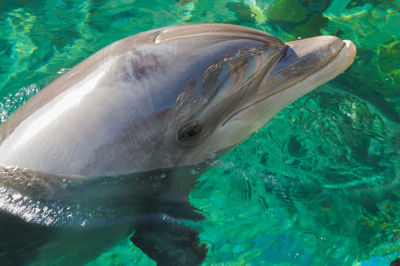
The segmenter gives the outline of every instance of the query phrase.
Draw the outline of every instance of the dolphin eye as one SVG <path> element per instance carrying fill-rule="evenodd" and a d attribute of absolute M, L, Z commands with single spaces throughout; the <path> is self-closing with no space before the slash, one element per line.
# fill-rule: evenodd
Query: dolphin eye
<path fill-rule="evenodd" d="M 178 132 L 177 139 L 178 142 L 182 144 L 186 144 L 198 139 L 199 136 L 202 130 L 202 127 L 196 122 L 190 122 L 182 127 Z"/>

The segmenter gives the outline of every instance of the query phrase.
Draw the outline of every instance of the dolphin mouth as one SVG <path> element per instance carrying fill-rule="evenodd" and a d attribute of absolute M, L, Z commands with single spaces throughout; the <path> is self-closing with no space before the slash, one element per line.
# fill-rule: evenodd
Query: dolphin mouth
<path fill-rule="evenodd" d="M 255 101 L 247 105 L 235 112 L 224 121 L 223 125 L 238 117 L 243 113 L 256 106 L 265 102 L 272 97 L 283 92 L 291 90 L 302 90 L 294 94 L 296 97 L 292 99 L 286 99 L 286 106 L 321 85 L 336 77 L 348 68 L 354 60 L 356 53 L 356 48 L 353 42 L 348 40 L 342 40 L 333 36 L 320 36 L 315 38 L 304 39 L 305 43 L 300 44 L 300 49 L 296 46 L 299 41 L 289 42 L 286 52 L 269 73 L 260 86 L 260 90 L 256 97 Z M 302 55 L 303 50 L 309 49 L 303 45 L 321 38 L 329 38 L 331 43 L 321 49 L 314 52 L 307 51 Z"/>

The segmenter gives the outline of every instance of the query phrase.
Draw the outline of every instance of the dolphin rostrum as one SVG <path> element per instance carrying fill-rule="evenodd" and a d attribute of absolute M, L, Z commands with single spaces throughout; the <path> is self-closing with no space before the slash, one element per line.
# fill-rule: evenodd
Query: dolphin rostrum
<path fill-rule="evenodd" d="M 160 265 L 199 265 L 207 255 L 204 244 L 200 244 L 197 232 L 183 224 L 183 220 L 200 220 L 204 218 L 188 201 L 188 195 L 198 178 L 207 168 L 212 160 L 244 140 L 267 123 L 276 113 L 300 97 L 337 76 L 352 64 L 356 53 L 354 43 L 331 36 L 322 36 L 285 43 L 273 36 L 251 28 L 222 24 L 188 24 L 147 31 L 116 42 L 102 49 L 47 86 L 10 116 L 0 127 L 0 262 L 7 264 L 53 261 L 57 264 L 81 264 L 95 257 L 117 241 L 133 232 L 132 242 Z"/>

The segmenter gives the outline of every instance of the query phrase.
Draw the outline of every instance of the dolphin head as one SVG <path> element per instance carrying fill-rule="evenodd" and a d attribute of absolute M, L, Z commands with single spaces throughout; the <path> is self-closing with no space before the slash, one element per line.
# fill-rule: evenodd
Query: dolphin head
<path fill-rule="evenodd" d="M 354 44 L 350 41 L 345 41 L 333 36 L 322 36 L 285 43 L 267 33 L 231 25 L 217 25 L 215 29 L 211 32 L 203 28 L 203 32 L 197 34 L 203 39 L 211 38 L 218 43 L 218 49 L 213 49 L 215 60 L 211 63 L 201 67 L 195 61 L 191 67 L 189 73 L 197 73 L 183 87 L 182 91 L 176 99 L 176 103 L 172 109 L 174 117 L 172 121 L 170 131 L 166 130 L 167 138 L 173 141 L 174 154 L 178 157 L 171 159 L 177 163 L 187 165 L 202 161 L 214 154 L 228 150 L 243 141 L 266 124 L 272 117 L 285 107 L 302 96 L 337 76 L 350 66 L 354 59 L 356 52 Z M 202 50 L 200 43 L 199 47 L 190 47 L 193 51 Z"/>
<path fill-rule="evenodd" d="M 142 33 L 116 42 L 101 50 L 81 63 L 45 88 L 23 106 L 0 127 L 0 165 L 14 166 L 52 173 L 91 176 L 114 175 L 196 164 L 204 161 L 214 154 L 231 148 L 265 125 L 276 113 L 295 100 L 343 72 L 354 60 L 356 49 L 352 42 L 329 36 L 323 36 L 286 43 L 271 35 L 257 30 L 239 26 L 219 24 L 189 24 L 169 27 Z"/>

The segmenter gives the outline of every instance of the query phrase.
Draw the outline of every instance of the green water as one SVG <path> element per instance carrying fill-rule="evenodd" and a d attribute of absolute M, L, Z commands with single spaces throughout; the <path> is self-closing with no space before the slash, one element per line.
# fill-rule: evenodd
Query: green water
<path fill-rule="evenodd" d="M 344 0 L 324 1 L 309 0 L 177 1 L 127 1 L 1 0 L 0 5 L 0 121 L 4 121 L 18 107 L 47 84 L 96 51 L 112 42 L 139 32 L 159 27 L 192 22 L 220 22 L 244 25 L 269 32 L 285 41 L 325 34 L 330 34 L 354 41 L 358 48 L 358 54 L 352 67 L 339 77 L 281 111 L 268 125 L 222 158 L 202 177 L 191 195 L 191 203 L 202 211 L 208 219 L 192 225 L 200 231 L 200 237 L 209 250 L 205 264 L 232 265 L 387 265 L 400 254 L 400 13 L 400 0 L 377 1 Z M 126 239 L 88 265 L 152 265 L 152 261 Z"/>

